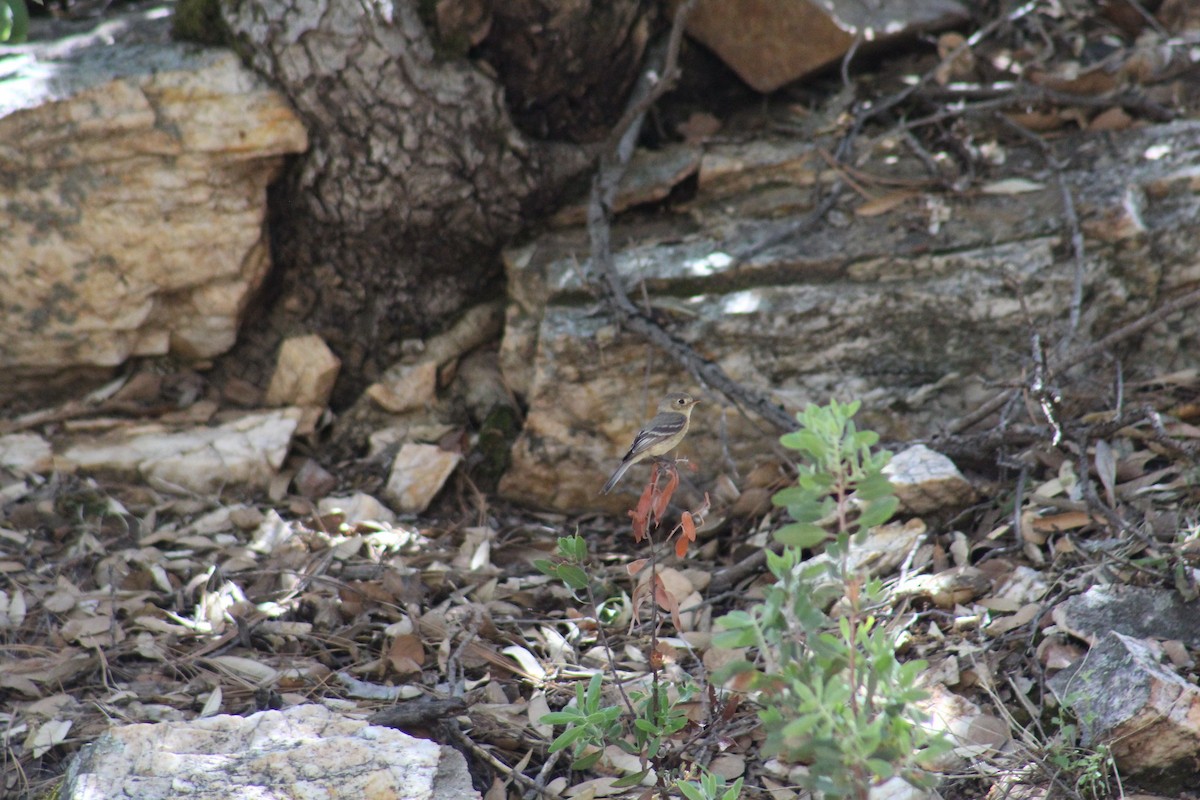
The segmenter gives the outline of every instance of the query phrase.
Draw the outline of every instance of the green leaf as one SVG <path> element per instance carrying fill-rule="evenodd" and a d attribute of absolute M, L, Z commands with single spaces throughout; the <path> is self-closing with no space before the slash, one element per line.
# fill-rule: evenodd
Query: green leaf
<path fill-rule="evenodd" d="M 558 752 L 569 747 L 588 736 L 589 730 L 585 727 L 580 726 L 569 728 L 557 737 L 551 744 L 549 748 L 550 753 Z"/>
<path fill-rule="evenodd" d="M 624 739 L 618 739 L 614 742 L 622 751 L 630 755 L 639 756 L 641 753 L 641 748 L 638 746 Z"/>
<path fill-rule="evenodd" d="M 588 714 L 584 723 L 603 729 L 620 717 L 621 711 L 620 707 L 614 706 L 610 706 Z"/>
<path fill-rule="evenodd" d="M 580 771 L 592 768 L 600 759 L 603 755 L 603 750 L 597 750 L 597 751 L 574 760 L 570 766 L 571 769 Z"/>
<path fill-rule="evenodd" d="M 658 758 L 662 744 L 662 739 L 658 737 L 654 737 L 649 740 L 645 755 L 647 759 L 652 761 Z"/>
<path fill-rule="evenodd" d="M 735 610 L 717 619 L 717 625 L 727 630 L 734 630 L 753 626 L 754 622 L 754 618 L 747 612 L 739 610 Z"/>
<path fill-rule="evenodd" d="M 559 556 L 567 560 L 579 562 L 585 560 L 587 555 L 586 542 L 581 536 L 577 535 L 563 537 L 559 537 L 557 541 L 558 552 Z"/>
<path fill-rule="evenodd" d="M 731 787 L 722 795 L 721 800 L 738 800 L 741 796 L 744 778 L 738 777 Z"/>
<path fill-rule="evenodd" d="M 690 781 L 677 781 L 675 785 L 678 790 L 682 793 L 687 800 L 710 800 L 710 798 L 706 797 L 701 791 L 698 785 Z"/>
<path fill-rule="evenodd" d="M 585 690 L 577 686 L 578 695 L 581 702 L 580 705 L 590 713 L 599 709 L 599 704 L 602 698 L 601 692 L 602 688 L 603 677 L 601 673 L 597 672 L 592 675 Z"/>
<path fill-rule="evenodd" d="M 589 579 L 586 572 L 581 568 L 572 564 L 559 564 L 556 571 L 557 577 L 565 583 L 570 588 L 577 591 L 581 591 L 587 588 Z"/>
<path fill-rule="evenodd" d="M 584 716 L 574 709 L 565 709 L 562 711 L 552 712 L 542 715 L 539 719 L 539 723 L 543 724 L 554 725 L 574 724 L 580 722 Z"/>
<path fill-rule="evenodd" d="M 649 770 L 643 770 L 643 771 L 626 776 L 615 781 L 610 785 L 614 788 L 627 788 L 639 785 L 649 772 Z"/>
<path fill-rule="evenodd" d="M 635 728 L 652 735 L 657 735 L 659 731 L 657 726 L 645 719 L 639 718 L 640 719 L 635 719 L 633 723 Z"/>
<path fill-rule="evenodd" d="M 28 10 L 24 0 L 0 0 L 0 42 L 8 42 L 16 44 L 26 41 L 28 32 L 29 20 Z"/>
<path fill-rule="evenodd" d="M 894 515 L 899 503 L 898 499 L 893 496 L 887 496 L 866 504 L 863 508 L 857 521 L 858 525 L 865 530 L 881 525 L 889 520 Z"/>
<path fill-rule="evenodd" d="M 778 530 L 773 535 L 775 540 L 786 546 L 801 548 L 811 548 L 822 542 L 827 538 L 828 534 L 824 528 L 808 522 L 797 522 L 786 525 Z"/>
<path fill-rule="evenodd" d="M 856 497 L 863 501 L 871 501 L 890 496 L 894 493 L 894 487 L 885 475 L 881 473 L 874 473 L 867 476 L 858 482 L 855 488 Z"/>
<path fill-rule="evenodd" d="M 682 730 L 689 722 L 685 716 L 677 716 L 668 720 L 664 726 L 663 735 L 670 736 Z"/>
<path fill-rule="evenodd" d="M 779 507 L 783 507 L 804 502 L 811 498 L 813 494 L 797 486 L 790 486 L 775 493 L 771 498 L 774 505 Z"/>
<path fill-rule="evenodd" d="M 807 455 L 814 460 L 819 461 L 824 458 L 828 450 L 826 441 L 811 430 L 803 429 L 791 432 L 780 437 L 781 444 L 790 449 L 798 451 Z"/>
<path fill-rule="evenodd" d="M 865 449 L 872 447 L 878 443 L 880 437 L 875 431 L 861 431 L 856 434 L 854 438 L 854 442 L 857 447 Z"/>

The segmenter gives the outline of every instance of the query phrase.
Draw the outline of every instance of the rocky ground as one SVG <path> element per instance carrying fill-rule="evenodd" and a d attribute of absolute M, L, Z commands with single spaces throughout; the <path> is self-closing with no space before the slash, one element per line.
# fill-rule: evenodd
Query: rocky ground
<path fill-rule="evenodd" d="M 487 798 L 591 790 L 600 797 L 630 766 L 617 748 L 586 772 L 574 772 L 549 748 L 557 732 L 540 717 L 565 705 L 597 669 L 636 682 L 654 669 L 674 682 L 705 680 L 727 655 L 712 645 L 713 620 L 762 596 L 763 555 L 788 517 L 768 499 L 796 480 L 792 464 L 776 458 L 745 474 L 701 460 L 711 503 L 687 548 L 635 541 L 622 510 L 538 512 L 497 497 L 498 472 L 476 388 L 496 374 L 499 305 L 481 310 L 456 333 L 372 387 L 360 408 L 335 415 L 326 408 L 336 366 L 312 340 L 279 354 L 275 379 L 261 386 L 175 362 L 146 364 L 85 399 L 11 413 L 0 428 L 0 697 L 5 796 L 42 796 L 73 756 L 113 725 L 191 720 L 322 703 L 350 716 L 414 711 L 395 726 L 460 749 Z M 942 797 L 1195 796 L 1198 710 L 1195 619 L 1200 533 L 1195 482 L 1200 433 L 1200 366 L 1177 358 L 1161 368 L 1143 346 L 1131 364 L 1120 360 L 1130 342 L 1195 334 L 1192 287 L 1184 282 L 1095 341 L 1044 341 L 971 412 L 913 434 L 958 464 L 919 456 L 895 477 L 911 491 L 898 519 L 861 545 L 861 570 L 884 580 L 889 601 L 875 612 L 899 640 L 902 659 L 923 658 L 930 719 L 954 737 L 955 751 L 939 765 Z M 907 124 L 894 128 L 837 104 L 834 76 L 821 105 L 796 95 L 723 123 L 744 133 L 836 129 L 855 138 L 895 136 L 930 167 L 920 192 L 951 188 L 1000 139 L 1030 147 L 1084 131 L 1099 136 L 1194 116 L 1196 26 L 1184 5 L 1165 3 L 1150 25 L 1132 2 L 1125 13 L 1099 17 L 1066 7 L 995 25 L 965 54 L 952 37 L 938 42 L 939 55 L 899 57 L 858 78 L 864 91 L 905 103 Z M 754 701 L 716 702 L 716 692 L 688 706 L 689 724 L 667 742 L 672 759 L 746 781 L 745 797 L 794 798 L 792 766 L 765 757 Z M 849 187 L 833 210 L 866 218 L 892 214 L 917 198 L 914 186 L 884 188 L 867 164 L 837 167 Z M 555 554 L 557 538 L 578 533 L 587 541 L 592 601 L 533 566 Z M 1060 261 L 1082 260 L 1079 241 L 1109 240 L 1063 211 Z M 629 569 L 653 554 L 663 572 L 659 624 L 652 623 L 644 580 Z M 636 212 L 651 216 L 690 200 L 670 181 Z M 403 429 L 367 442 L 378 414 L 412 412 Z M 685 137 L 716 136 L 704 114 L 678 111 Z M 1087 315 L 1088 298 L 1061 297 L 1060 316 Z M 1028 80 L 1015 89 L 1002 80 L 1015 61 Z M 927 75 L 911 93 L 895 75 Z M 892 433 L 887 446 L 900 453 L 913 442 Z M 1062 336 L 1064 325 L 1019 334 Z M 101 462 L 114 451 L 131 462 Z"/>

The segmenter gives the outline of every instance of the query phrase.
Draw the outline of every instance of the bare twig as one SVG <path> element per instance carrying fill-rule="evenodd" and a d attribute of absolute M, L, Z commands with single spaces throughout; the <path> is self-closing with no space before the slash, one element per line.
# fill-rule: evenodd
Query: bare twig
<path fill-rule="evenodd" d="M 1102 354 L 1117 344 L 1138 334 L 1167 318 L 1200 303 L 1200 289 L 1195 289 L 1121 327 L 1099 340 L 1067 354 L 1064 358 L 1054 360 L 1060 364 L 1077 364 Z M 946 430 L 951 434 L 960 433 L 986 418 L 1006 404 L 1018 390 L 1007 389 L 994 396 L 970 414 L 953 421 Z"/>
<path fill-rule="evenodd" d="M 680 363 L 698 382 L 723 394 L 741 408 L 749 408 L 778 428 L 789 431 L 796 425 L 787 413 L 764 394 L 736 382 L 717 364 L 701 356 L 686 342 L 664 329 L 631 301 L 616 271 L 611 249 L 611 228 L 612 204 L 648 108 L 670 88 L 678 72 L 677 61 L 684 23 L 696 0 L 688 0 L 677 11 L 666 46 L 661 69 L 641 83 L 633 101 L 610 136 L 593 183 L 587 216 L 591 253 L 591 267 L 602 282 L 606 306 L 626 330 L 641 336 Z"/>
<path fill-rule="evenodd" d="M 482 761 L 488 764 L 494 769 L 510 778 L 527 790 L 548 798 L 560 797 L 556 792 L 552 792 L 539 782 L 532 779 L 511 767 L 493 755 L 490 751 L 476 743 L 461 731 L 456 719 L 445 719 L 442 727 L 453 744 L 461 750 L 466 750 Z"/>

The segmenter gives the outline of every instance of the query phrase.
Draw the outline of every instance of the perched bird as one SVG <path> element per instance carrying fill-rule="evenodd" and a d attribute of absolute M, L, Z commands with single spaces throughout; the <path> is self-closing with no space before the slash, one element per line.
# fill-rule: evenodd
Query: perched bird
<path fill-rule="evenodd" d="M 657 413 L 636 435 L 631 446 L 618 467 L 601 490 L 602 495 L 609 493 L 630 467 L 646 458 L 663 456 L 680 444 L 688 430 L 692 409 L 699 402 L 687 393 L 672 393 L 665 396 L 658 405 Z"/>

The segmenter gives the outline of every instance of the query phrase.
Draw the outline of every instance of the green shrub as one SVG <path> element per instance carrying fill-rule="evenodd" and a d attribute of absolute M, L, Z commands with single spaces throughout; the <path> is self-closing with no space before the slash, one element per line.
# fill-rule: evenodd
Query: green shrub
<path fill-rule="evenodd" d="M 870 528 L 888 521 L 897 502 L 882 471 L 891 454 L 871 451 L 878 438 L 873 432 L 859 432 L 851 421 L 859 405 L 831 403 L 827 408 L 811 405 L 797 417 L 801 428 L 780 438 L 782 443 L 799 454 L 797 485 L 777 493 L 774 502 L 787 508 L 793 521 L 775 534 L 785 546 L 780 555 L 768 554 L 768 567 L 776 582 L 766 589 L 763 603 L 719 618 L 716 646 L 754 649 L 755 661 L 744 660 L 728 665 L 715 679 L 725 681 L 737 673 L 759 699 L 768 752 L 809 767 L 801 786 L 829 797 L 866 798 L 870 788 L 898 774 L 915 785 L 930 782 L 917 763 L 950 748 L 943 737 L 929 733 L 914 705 L 927 696 L 916 684 L 925 661 L 899 662 L 892 638 L 873 611 L 884 603 L 881 582 L 847 574 L 846 557 L 852 540 L 861 541 Z M 826 550 L 832 557 L 822 566 L 805 565 L 801 548 L 819 545 L 833 534 Z M 834 599 L 830 592 L 843 594 L 841 617 L 835 618 L 825 611 Z M 815 580 L 831 572 L 837 582 Z"/>

